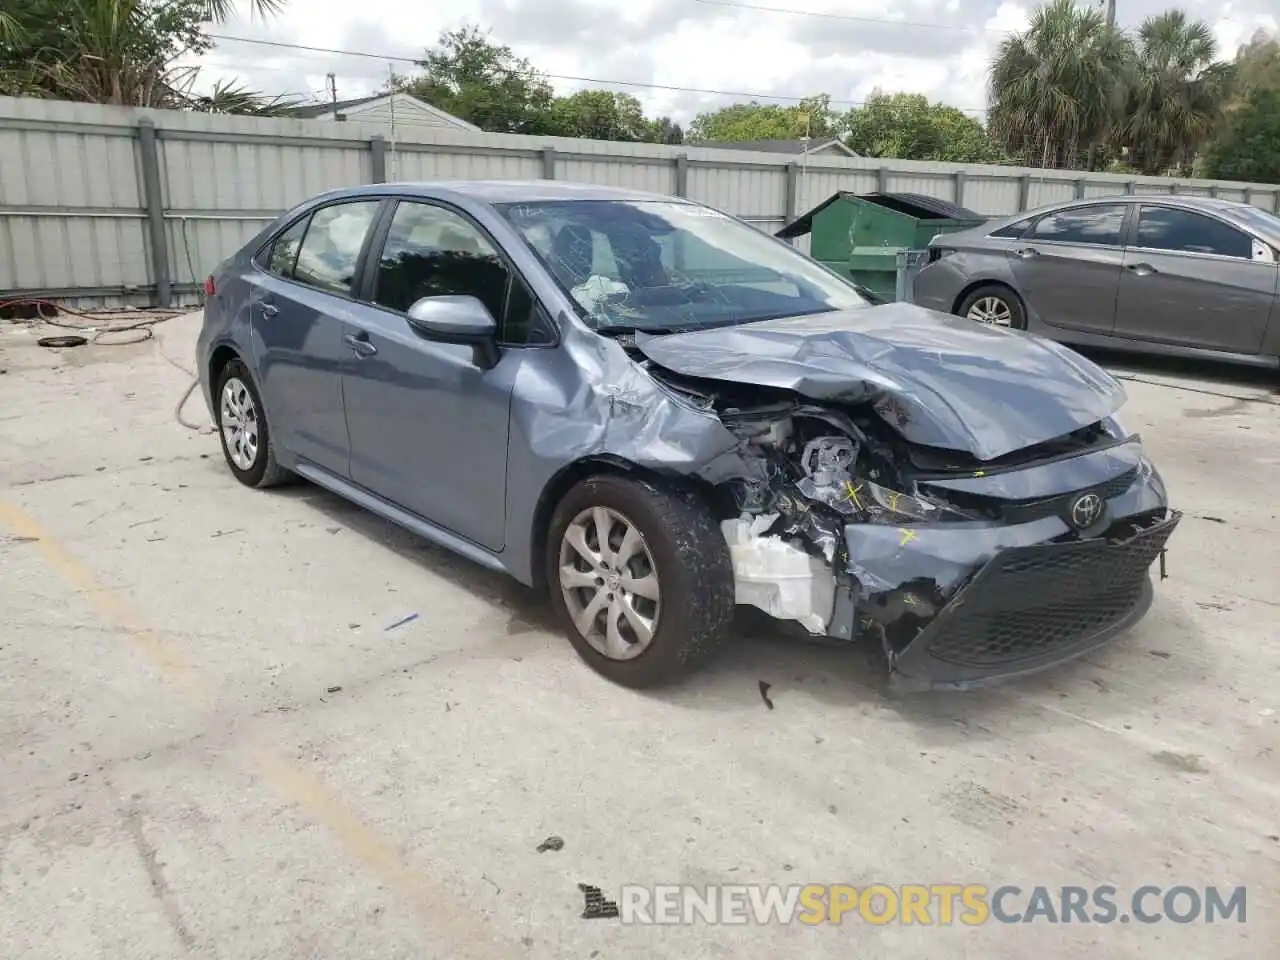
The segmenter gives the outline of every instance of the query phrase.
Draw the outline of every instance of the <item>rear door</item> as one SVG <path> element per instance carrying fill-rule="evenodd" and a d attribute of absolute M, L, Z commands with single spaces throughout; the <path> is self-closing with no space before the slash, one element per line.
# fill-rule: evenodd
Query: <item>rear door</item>
<path fill-rule="evenodd" d="M 1017 282 L 1017 288 L 1030 309 L 1042 320 L 1054 326 L 1098 334 L 1109 334 L 1113 328 L 1123 257 L 1122 241 L 1129 203 L 1101 203 L 1064 209 L 1041 217 L 1030 231 L 1012 244 L 1010 255 L 1011 270 Z"/>
<path fill-rule="evenodd" d="M 1260 352 L 1280 279 L 1280 271 L 1271 248 L 1237 227 L 1208 214 L 1171 206 L 1142 204 L 1131 245 L 1127 248 L 1121 281 L 1115 336 L 1247 354 Z"/>
<path fill-rule="evenodd" d="M 344 478 L 348 475 L 349 447 L 342 396 L 341 371 L 349 353 L 342 347 L 343 319 L 354 308 L 353 289 L 363 252 L 382 201 L 376 200 L 340 201 L 319 208 L 290 226 L 260 257 L 251 306 L 259 353 L 260 386 L 277 442 L 296 455 Z"/>

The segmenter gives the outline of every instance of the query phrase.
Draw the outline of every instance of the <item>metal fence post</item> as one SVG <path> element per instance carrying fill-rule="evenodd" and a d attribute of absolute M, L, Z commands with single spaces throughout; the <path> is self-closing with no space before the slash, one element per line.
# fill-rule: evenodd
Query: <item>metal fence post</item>
<path fill-rule="evenodd" d="M 886 167 L 880 167 L 877 171 L 877 191 L 883 194 L 888 192 L 888 185 L 890 170 Z"/>
<path fill-rule="evenodd" d="M 377 184 L 387 182 L 387 140 L 381 135 L 374 135 L 370 141 L 371 165 L 371 182 Z"/>
<path fill-rule="evenodd" d="M 1215 183 L 1215 185 L 1210 185 L 1208 189 L 1209 193 L 1209 197 L 1214 199 L 1218 198 L 1220 192 L 1218 187 Z"/>
<path fill-rule="evenodd" d="M 542 149 L 542 159 L 543 171 L 542 178 L 552 180 L 556 179 L 557 166 L 556 153 L 556 148 L 548 146 Z"/>
<path fill-rule="evenodd" d="M 1075 181 L 1075 199 L 1084 199 L 1086 195 L 1086 181 L 1084 178 L 1080 178 Z"/>
<path fill-rule="evenodd" d="M 1169 195 L 1175 195 L 1179 194 L 1179 184 L 1176 182 L 1171 182 L 1169 186 Z"/>
<path fill-rule="evenodd" d="M 688 194 L 688 159 L 687 154 L 681 153 L 675 157 L 674 165 L 675 169 L 675 196 L 687 198 Z"/>
<path fill-rule="evenodd" d="M 150 245 L 150 256 L 154 285 L 154 305 L 163 308 L 171 307 L 172 300 L 165 221 L 156 127 L 151 118 L 143 117 L 138 122 L 138 132 L 143 192 Z"/>
<path fill-rule="evenodd" d="M 966 173 L 962 170 L 957 170 L 954 175 L 954 201 L 957 206 L 963 207 L 966 184 Z"/>
<path fill-rule="evenodd" d="M 1029 209 L 1030 203 L 1030 198 L 1031 176 L 1028 174 L 1019 177 L 1019 189 L 1018 212 L 1023 212 Z"/>
<path fill-rule="evenodd" d="M 1136 195 L 1137 190 L 1136 189 L 1137 185 L 1135 181 L 1128 181 L 1125 186 L 1125 193 L 1129 195 Z"/>
<path fill-rule="evenodd" d="M 1253 205 L 1253 192 L 1252 188 L 1245 187 L 1243 191 L 1243 202 L 1248 205 Z"/>
<path fill-rule="evenodd" d="M 784 224 L 791 224 L 796 218 L 797 199 L 798 189 L 798 165 L 794 163 L 787 163 L 785 169 L 784 208 L 783 216 Z"/>

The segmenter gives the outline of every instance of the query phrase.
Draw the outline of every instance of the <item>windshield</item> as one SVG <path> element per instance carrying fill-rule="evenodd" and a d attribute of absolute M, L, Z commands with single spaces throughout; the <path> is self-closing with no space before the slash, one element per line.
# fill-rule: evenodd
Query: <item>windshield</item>
<path fill-rule="evenodd" d="M 1244 222 L 1256 230 L 1273 238 L 1280 237 L 1280 216 L 1250 205 L 1240 204 L 1235 209 L 1236 215 Z"/>
<path fill-rule="evenodd" d="M 575 303 L 582 318 L 596 330 L 684 330 L 869 306 L 852 286 L 799 253 L 743 223 L 702 206 L 674 201 L 571 200 L 496 205 Z"/>

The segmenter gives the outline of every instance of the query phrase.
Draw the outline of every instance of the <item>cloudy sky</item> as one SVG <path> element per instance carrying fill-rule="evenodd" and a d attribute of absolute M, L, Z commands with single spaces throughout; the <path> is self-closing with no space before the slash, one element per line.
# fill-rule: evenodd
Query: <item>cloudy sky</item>
<path fill-rule="evenodd" d="M 387 76 L 390 65 L 403 72 L 411 65 L 386 58 L 417 58 L 445 30 L 469 23 L 481 26 L 550 76 L 559 92 L 600 86 L 635 93 L 651 115 L 668 114 L 685 123 L 697 113 L 755 94 L 778 102 L 827 91 L 841 110 L 856 104 L 874 90 L 920 92 L 979 114 L 985 104 L 984 85 L 987 64 L 1004 34 L 1024 27 L 1036 0 L 849 0 L 601 0 L 454 0 L 446 4 L 407 4 L 400 0 L 293 0 L 287 13 L 264 22 L 245 18 L 211 30 L 224 35 L 375 54 L 367 57 L 299 51 L 223 40 L 204 59 L 199 86 L 233 79 L 264 91 L 325 99 L 325 74 L 334 72 L 340 99 L 372 93 Z M 1227 57 L 1258 28 L 1280 28 L 1280 8 L 1274 0 L 1185 0 L 1182 7 L 1211 23 Z M 1119 22 L 1128 27 L 1168 6 L 1161 0 L 1118 0 Z"/>

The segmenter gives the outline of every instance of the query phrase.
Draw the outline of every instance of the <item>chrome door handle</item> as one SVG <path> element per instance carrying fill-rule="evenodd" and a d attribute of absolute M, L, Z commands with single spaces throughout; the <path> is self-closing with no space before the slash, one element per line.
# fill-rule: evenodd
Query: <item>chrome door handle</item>
<path fill-rule="evenodd" d="M 1034 249 L 1029 248 L 1017 251 L 1017 256 L 1023 259 L 1031 259 L 1039 256 L 1039 251 Z"/>
<path fill-rule="evenodd" d="M 1158 273 L 1158 270 L 1148 263 L 1129 264 L 1126 269 L 1138 276 L 1146 276 Z"/>
<path fill-rule="evenodd" d="M 377 349 L 369 340 L 367 335 L 359 334 L 347 334 L 343 336 L 343 342 L 349 346 L 354 352 L 361 356 L 370 356 L 376 354 Z"/>
<path fill-rule="evenodd" d="M 279 308 L 275 305 L 264 301 L 261 305 L 261 309 L 264 317 L 272 317 L 278 314 Z"/>

